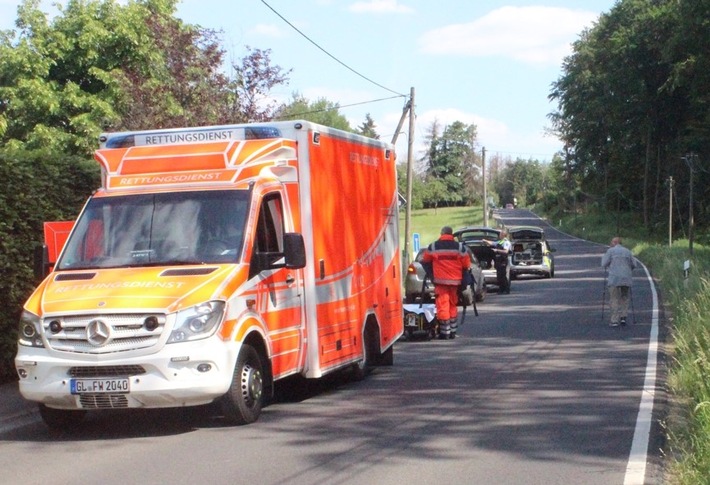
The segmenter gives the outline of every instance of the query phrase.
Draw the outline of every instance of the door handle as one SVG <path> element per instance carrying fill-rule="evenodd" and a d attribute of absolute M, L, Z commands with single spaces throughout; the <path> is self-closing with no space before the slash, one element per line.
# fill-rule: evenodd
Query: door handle
<path fill-rule="evenodd" d="M 295 278 L 290 274 L 288 274 L 285 279 L 286 283 L 290 285 L 294 283 L 295 282 Z"/>

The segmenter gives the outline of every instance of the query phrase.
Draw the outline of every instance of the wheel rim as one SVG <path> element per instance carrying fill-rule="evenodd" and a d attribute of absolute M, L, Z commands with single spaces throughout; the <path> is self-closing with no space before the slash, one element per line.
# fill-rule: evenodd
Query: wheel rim
<path fill-rule="evenodd" d="M 263 378 L 260 370 L 247 363 L 242 370 L 241 381 L 241 389 L 244 402 L 248 407 L 253 407 L 261 398 L 263 390 Z"/>

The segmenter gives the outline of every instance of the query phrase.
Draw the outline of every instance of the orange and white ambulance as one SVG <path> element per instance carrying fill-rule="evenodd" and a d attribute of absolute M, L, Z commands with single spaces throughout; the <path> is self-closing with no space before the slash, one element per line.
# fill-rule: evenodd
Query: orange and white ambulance
<path fill-rule="evenodd" d="M 298 374 L 311 379 L 348 367 L 361 379 L 372 365 L 392 365 L 394 343 L 403 332 L 395 154 L 391 144 L 303 121 L 279 122 L 103 134 L 95 157 L 101 166 L 102 183 L 88 201 L 73 226 L 62 228 L 69 234 L 57 258 L 48 257 L 51 270 L 26 303 L 21 319 L 16 365 L 21 393 L 26 399 L 38 402 L 45 424 L 58 429 L 75 427 L 88 410 L 181 407 L 221 401 L 224 417 L 239 425 L 257 420 L 278 379 Z"/>

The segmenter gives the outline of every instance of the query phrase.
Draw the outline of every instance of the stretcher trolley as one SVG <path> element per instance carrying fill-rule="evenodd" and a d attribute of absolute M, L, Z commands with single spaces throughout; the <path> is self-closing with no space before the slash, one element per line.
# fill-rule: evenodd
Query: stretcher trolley
<path fill-rule="evenodd" d="M 436 318 L 436 311 L 435 304 L 403 304 L 404 316 L 404 336 L 409 340 L 417 338 L 423 338 L 430 339 L 438 337 L 439 322 Z"/>

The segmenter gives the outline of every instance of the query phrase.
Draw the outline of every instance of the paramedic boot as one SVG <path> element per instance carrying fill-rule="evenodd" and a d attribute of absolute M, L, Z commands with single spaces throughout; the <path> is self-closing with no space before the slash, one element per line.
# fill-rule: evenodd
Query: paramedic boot
<path fill-rule="evenodd" d="M 450 327 L 449 320 L 441 320 L 439 326 L 439 339 L 448 339 L 450 336 L 451 332 Z"/>
<path fill-rule="evenodd" d="M 458 323 L 457 318 L 453 318 L 449 320 L 450 335 L 449 336 L 450 339 L 455 339 L 458 326 Z"/>

